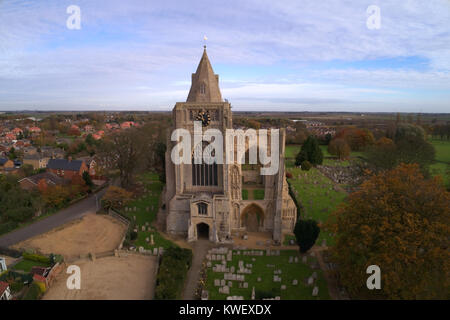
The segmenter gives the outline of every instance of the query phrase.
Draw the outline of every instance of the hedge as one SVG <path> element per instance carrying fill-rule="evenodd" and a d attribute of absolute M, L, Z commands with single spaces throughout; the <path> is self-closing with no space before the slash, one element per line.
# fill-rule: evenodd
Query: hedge
<path fill-rule="evenodd" d="M 34 261 L 50 264 L 52 263 L 51 258 L 46 256 L 24 252 L 22 255 L 24 259 Z"/>
<path fill-rule="evenodd" d="M 26 294 L 23 299 L 24 300 L 37 300 L 40 298 L 41 292 L 39 285 L 34 282 L 33 282 L 29 288 Z"/>
<path fill-rule="evenodd" d="M 180 299 L 188 271 L 192 263 L 192 250 L 176 247 L 172 247 L 165 250 L 161 259 L 161 263 L 159 267 L 157 278 L 157 283 L 155 293 L 155 299 L 160 300 L 171 300 Z"/>
<path fill-rule="evenodd" d="M 22 253 L 20 251 L 13 249 L 5 247 L 0 247 L 0 255 L 4 255 L 9 256 L 14 258 L 18 258 L 22 256 Z"/>

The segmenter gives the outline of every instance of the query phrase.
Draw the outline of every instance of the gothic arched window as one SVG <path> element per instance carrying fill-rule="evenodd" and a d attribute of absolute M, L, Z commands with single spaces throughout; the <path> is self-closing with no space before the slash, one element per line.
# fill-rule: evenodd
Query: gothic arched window
<path fill-rule="evenodd" d="M 192 155 L 192 186 L 218 186 L 218 166 L 216 162 L 207 165 L 203 159 L 201 164 L 195 164 L 195 155 Z"/>

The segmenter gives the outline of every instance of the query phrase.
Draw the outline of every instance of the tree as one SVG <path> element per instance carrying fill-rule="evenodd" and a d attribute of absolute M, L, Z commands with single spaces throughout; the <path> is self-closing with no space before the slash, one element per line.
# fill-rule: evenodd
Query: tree
<path fill-rule="evenodd" d="M 301 253 L 306 253 L 315 243 L 317 239 L 320 232 L 320 229 L 316 221 L 310 219 L 308 220 L 298 220 L 295 226 L 294 231 L 295 237 Z"/>
<path fill-rule="evenodd" d="M 336 155 L 340 160 L 348 158 L 350 154 L 350 147 L 347 142 L 343 139 L 341 138 L 337 138 L 339 139 L 334 139 L 329 143 L 328 148 L 328 152 L 333 155 Z"/>
<path fill-rule="evenodd" d="M 143 153 L 148 150 L 148 144 L 142 134 L 138 130 L 137 128 L 130 128 L 111 135 L 109 139 L 105 139 L 101 145 L 97 154 L 101 165 L 110 168 L 119 169 L 121 186 L 124 188 L 131 186 L 133 174 L 136 170 L 140 160 L 142 160 Z"/>
<path fill-rule="evenodd" d="M 93 134 L 89 134 L 86 136 L 85 143 L 89 146 L 93 146 L 95 143 L 96 142 L 92 135 Z"/>
<path fill-rule="evenodd" d="M 119 187 L 114 186 L 110 186 L 107 190 L 105 194 L 102 199 L 102 203 L 104 208 L 106 209 L 113 208 L 119 209 L 121 208 L 132 199 L 132 192 L 129 192 Z"/>
<path fill-rule="evenodd" d="M 90 175 L 88 171 L 84 171 L 82 175 L 82 177 L 86 185 L 90 188 L 94 187 L 93 186 L 93 183 Z"/>
<path fill-rule="evenodd" d="M 366 129 L 361 129 L 352 127 L 348 127 L 341 130 L 336 134 L 335 139 L 343 139 L 347 142 L 351 149 L 351 151 L 359 151 L 364 150 L 368 146 L 372 145 L 374 143 L 374 139 L 373 135 L 370 131 Z"/>
<path fill-rule="evenodd" d="M 442 181 L 439 177 L 429 180 L 425 179 L 416 164 L 402 164 L 394 169 L 374 175 L 362 183 L 359 190 L 349 195 L 349 199 L 330 217 L 329 227 L 336 235 L 336 243 L 332 250 L 332 259 L 338 264 L 341 283 L 353 297 L 365 298 L 378 296 L 382 298 L 395 299 L 448 299 L 450 279 L 450 252 L 448 248 L 448 236 L 450 232 L 450 194 L 444 189 Z M 366 286 L 367 275 L 366 270 L 369 265 L 378 265 L 381 270 L 381 290 L 368 290 Z"/>
<path fill-rule="evenodd" d="M 323 155 L 316 138 L 312 136 L 309 136 L 304 143 L 300 151 L 297 155 L 295 164 L 298 166 L 305 160 L 309 161 L 312 165 L 318 165 L 322 164 L 323 160 Z"/>

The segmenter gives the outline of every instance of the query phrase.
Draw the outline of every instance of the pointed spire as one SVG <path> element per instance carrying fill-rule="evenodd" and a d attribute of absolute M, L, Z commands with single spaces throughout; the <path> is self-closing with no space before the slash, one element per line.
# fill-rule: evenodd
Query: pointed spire
<path fill-rule="evenodd" d="M 192 82 L 190 91 L 186 102 L 222 102 L 222 98 L 218 82 L 218 75 L 215 75 L 208 57 L 206 50 L 206 46 L 205 44 L 202 57 L 197 68 L 196 73 L 192 74 Z"/>

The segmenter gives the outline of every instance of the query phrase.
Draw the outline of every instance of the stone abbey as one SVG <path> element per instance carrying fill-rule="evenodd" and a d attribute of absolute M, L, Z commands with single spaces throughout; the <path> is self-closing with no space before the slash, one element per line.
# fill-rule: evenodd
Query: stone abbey
<path fill-rule="evenodd" d="M 294 202 L 289 194 L 284 165 L 285 130 L 279 129 L 279 168 L 275 175 L 260 175 L 262 163 L 256 164 L 239 163 L 236 158 L 234 163 L 228 163 L 224 160 L 217 163 L 204 163 L 198 164 L 194 161 L 188 164 L 184 163 L 176 164 L 171 160 L 171 152 L 176 143 L 171 140 L 171 133 L 176 129 L 184 129 L 190 132 L 192 141 L 194 141 L 194 122 L 198 121 L 204 128 L 219 129 L 225 138 L 225 130 L 233 128 L 231 107 L 229 101 L 223 101 L 219 86 L 219 78 L 212 68 L 205 48 L 197 69 L 192 76 L 192 83 L 186 102 L 177 102 L 173 110 L 173 127 L 169 129 L 165 161 L 166 173 L 166 185 L 163 196 L 164 209 L 160 216 L 169 234 L 186 236 L 189 242 L 204 237 L 214 242 L 228 242 L 236 235 L 245 232 L 270 232 L 274 241 L 281 243 L 285 233 L 292 233 L 297 217 L 297 210 Z M 246 159 L 248 160 L 249 142 L 245 142 Z M 196 145 L 192 145 L 191 155 L 193 159 Z M 201 142 L 200 148 L 206 147 L 206 142 Z M 225 158 L 226 150 L 222 150 Z"/>

